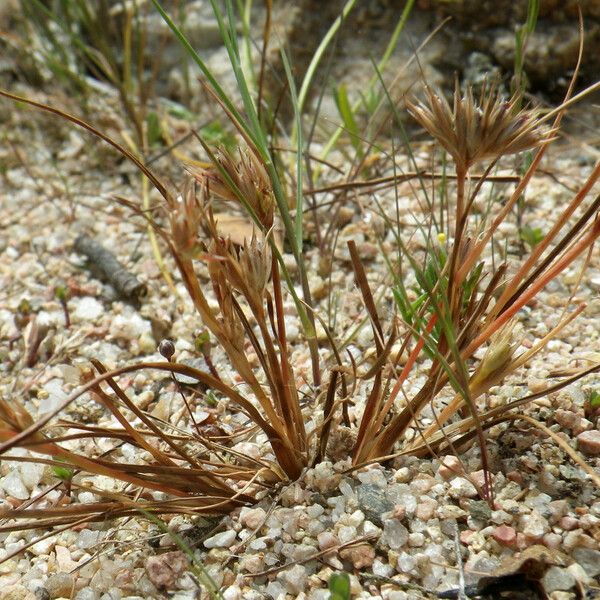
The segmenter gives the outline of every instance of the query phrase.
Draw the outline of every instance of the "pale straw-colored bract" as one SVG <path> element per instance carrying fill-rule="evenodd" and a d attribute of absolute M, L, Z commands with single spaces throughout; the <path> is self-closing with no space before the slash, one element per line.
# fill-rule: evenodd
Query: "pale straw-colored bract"
<path fill-rule="evenodd" d="M 457 82 L 452 105 L 441 95 L 426 86 L 426 96 L 424 101 L 416 103 L 408 102 L 408 110 L 418 123 L 426 129 L 445 149 L 452 157 L 458 170 L 466 171 L 475 163 L 485 160 L 494 160 L 504 155 L 513 154 L 537 147 L 551 136 L 552 132 L 542 125 L 537 110 L 519 108 L 520 97 L 517 93 L 508 99 L 503 98 L 495 84 L 483 85 L 479 99 L 475 99 L 470 88 L 462 95 Z"/>

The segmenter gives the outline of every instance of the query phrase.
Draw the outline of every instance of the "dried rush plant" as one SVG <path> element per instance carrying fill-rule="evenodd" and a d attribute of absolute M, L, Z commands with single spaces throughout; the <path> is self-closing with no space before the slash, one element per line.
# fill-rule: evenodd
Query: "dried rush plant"
<path fill-rule="evenodd" d="M 277 211 L 272 182 L 264 157 L 247 138 L 236 155 L 209 152 L 213 167 L 195 172 L 181 194 L 175 194 L 130 152 L 88 124 L 55 109 L 3 92 L 4 96 L 56 113 L 103 138 L 139 167 L 163 197 L 167 225 L 151 223 L 167 245 L 199 316 L 227 355 L 238 382 L 230 381 L 224 373 L 208 373 L 174 361 L 169 343 L 161 347 L 167 361 L 133 364 L 108 372 L 99 361 L 92 361 L 96 372 L 56 410 L 36 422 L 17 398 L 0 400 L 0 450 L 5 460 L 38 462 L 70 470 L 70 490 L 82 489 L 81 475 L 88 475 L 84 490 L 96 493 L 99 502 L 50 506 L 42 494 L 18 508 L 0 513 L 1 519 L 11 519 L 0 531 L 69 527 L 77 523 L 140 514 L 217 514 L 254 502 L 258 493 L 301 476 L 303 470 L 327 457 L 330 434 L 343 424 L 350 427 L 349 455 L 354 468 L 405 453 L 421 456 L 454 451 L 478 438 L 485 462 L 485 431 L 496 424 L 516 419 L 535 420 L 516 411 L 523 404 L 599 368 L 597 364 L 541 392 L 486 411 L 481 400 L 488 390 L 524 365 L 584 309 L 581 304 L 562 316 L 552 331 L 520 355 L 514 327 L 516 314 L 554 278 L 581 257 L 585 267 L 600 229 L 600 195 L 584 206 L 586 197 L 600 176 L 599 163 L 569 203 L 561 208 L 550 231 L 521 264 L 493 267 L 485 249 L 529 183 L 549 145 L 556 137 L 564 106 L 542 119 L 535 111 L 520 109 L 515 98 L 506 101 L 488 86 L 478 100 L 457 88 L 452 105 L 429 89 L 422 104 L 409 104 L 411 115 L 447 150 L 456 168 L 456 200 L 448 203 L 451 245 L 448 254 L 432 243 L 423 266 L 398 237 L 399 255 L 413 272 L 423 294 L 414 300 L 398 275 L 393 291 L 400 314 L 387 325 L 380 320 L 356 246 L 349 244 L 354 274 L 372 325 L 377 358 L 373 366 L 362 373 L 356 365 L 344 365 L 333 339 L 326 384 L 299 389 L 286 333 L 283 303 L 291 282 L 284 282 L 282 257 L 272 233 Z M 188 430 L 157 420 L 133 403 L 119 384 L 119 376 L 143 369 L 152 369 L 189 376 L 228 400 L 230 410 L 245 415 L 247 423 L 230 437 L 209 437 L 196 424 L 190 407 Z M 511 195 L 485 218 L 474 215 L 474 202 L 497 162 L 505 155 L 533 149 L 536 154 Z M 211 206 L 214 196 L 243 205 L 261 231 L 240 248 L 219 234 Z M 114 416 L 115 427 L 88 426 L 54 419 L 60 411 L 87 391 Z M 73 450 L 75 440 L 91 439 L 131 445 L 138 450 L 138 463 L 122 463 L 107 453 L 91 455 Z M 410 398 L 405 390 L 416 362 L 429 357 L 428 376 L 419 391 Z M 357 384 L 367 386 L 366 402 L 355 429 L 346 412 Z M 245 434 L 264 444 L 264 455 L 255 458 L 235 451 L 233 442 Z M 419 415 L 427 405 L 439 410 L 436 399 L 451 392 L 455 399 L 437 413 L 431 427 L 420 427 Z M 196 271 L 199 262 L 205 262 L 219 310 L 211 306 Z M 106 491 L 89 482 L 89 474 L 108 476 L 124 484 L 120 491 Z M 600 478 L 560 437 L 547 430 L 598 484 Z M 470 168 L 488 160 L 483 176 L 471 177 Z M 10 453 L 15 446 L 31 451 L 27 457 Z M 482 496 L 491 499 L 492 489 L 483 485 Z M 409 427 L 419 431 L 412 439 L 405 436 Z M 257 356 L 257 362 L 250 363 L 247 348 Z M 402 352 L 390 351 L 400 338 Z M 543 126 L 553 116 L 553 126 Z"/>

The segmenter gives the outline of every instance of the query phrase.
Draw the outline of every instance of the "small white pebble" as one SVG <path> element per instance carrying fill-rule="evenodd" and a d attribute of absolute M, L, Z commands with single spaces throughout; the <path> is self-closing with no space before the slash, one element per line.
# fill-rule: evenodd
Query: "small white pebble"
<path fill-rule="evenodd" d="M 94 298 L 89 296 L 86 296 L 79 299 L 73 299 L 72 302 L 75 303 L 75 309 L 72 311 L 71 316 L 73 322 L 84 321 L 94 321 L 104 313 L 104 306 L 99 301 Z"/>
<path fill-rule="evenodd" d="M 313 519 L 318 517 L 323 514 L 325 510 L 324 507 L 319 504 L 314 504 L 307 507 L 306 510 L 308 516 Z"/>
<path fill-rule="evenodd" d="M 242 591 L 240 587 L 236 585 L 232 585 L 225 589 L 222 593 L 223 600 L 242 600 L 243 596 Z"/>
<path fill-rule="evenodd" d="M 402 467 L 395 472 L 394 477 L 395 481 L 399 483 L 405 483 L 409 482 L 412 476 L 410 469 L 406 467 Z"/>
<path fill-rule="evenodd" d="M 343 526 L 338 528 L 337 535 L 339 539 L 342 544 L 349 542 L 357 538 L 356 528 L 351 526 Z"/>
<path fill-rule="evenodd" d="M 209 548 L 230 547 L 233 543 L 236 537 L 236 532 L 232 530 L 222 532 L 218 533 L 204 541 L 204 547 Z"/>
<path fill-rule="evenodd" d="M 78 501 L 82 503 L 92 503 L 97 501 L 95 494 L 91 492 L 83 491 L 78 494 Z"/>
<path fill-rule="evenodd" d="M 244 507 L 241 511 L 240 516 L 240 520 L 241 524 L 253 530 L 261 526 L 265 521 L 266 515 L 266 511 L 260 507 L 254 508 L 250 508 Z"/>
<path fill-rule="evenodd" d="M 352 497 L 354 496 L 354 492 L 352 487 L 346 480 L 342 480 L 339 485 L 339 489 L 342 494 L 346 497 Z"/>
<path fill-rule="evenodd" d="M 424 545 L 425 541 L 425 536 L 421 532 L 409 533 L 408 544 L 411 547 L 420 547 Z"/>
<path fill-rule="evenodd" d="M 376 535 L 380 535 L 382 530 L 371 522 L 371 521 L 366 520 L 363 524 L 363 535 L 367 536 Z"/>
<path fill-rule="evenodd" d="M 339 545 L 339 540 L 336 535 L 328 531 L 325 531 L 317 535 L 317 539 L 318 545 L 320 550 L 326 550 L 333 547 Z"/>
<path fill-rule="evenodd" d="M 20 500 L 27 500 L 29 497 L 29 492 L 21 479 L 19 471 L 16 469 L 12 471 L 5 477 L 0 480 L 0 485 L 8 495 L 12 496 Z"/>
<path fill-rule="evenodd" d="M 30 547 L 30 551 L 37 556 L 44 556 L 48 555 L 51 549 L 55 545 L 55 541 L 52 537 L 47 539 L 43 539 L 37 542 Z"/>
<path fill-rule="evenodd" d="M 451 497 L 459 499 L 462 498 L 472 498 L 477 497 L 478 493 L 476 489 L 471 482 L 464 478 L 460 477 L 457 477 L 451 481 L 449 493 L 450 493 Z"/>

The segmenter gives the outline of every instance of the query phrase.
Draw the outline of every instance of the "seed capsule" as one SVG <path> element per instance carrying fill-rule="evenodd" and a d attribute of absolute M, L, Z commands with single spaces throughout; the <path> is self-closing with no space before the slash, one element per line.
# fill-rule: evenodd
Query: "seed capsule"
<path fill-rule="evenodd" d="M 173 342 L 167 339 L 163 339 L 160 343 L 158 347 L 160 354 L 164 357 L 170 362 L 175 352 L 175 348 Z"/>

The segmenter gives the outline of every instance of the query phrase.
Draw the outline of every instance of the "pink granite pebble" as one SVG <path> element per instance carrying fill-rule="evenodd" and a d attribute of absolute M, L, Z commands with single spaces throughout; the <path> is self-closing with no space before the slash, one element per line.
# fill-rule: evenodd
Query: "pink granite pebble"
<path fill-rule="evenodd" d="M 497 541 L 500 544 L 511 547 L 515 544 L 517 538 L 517 534 L 514 528 L 509 526 L 504 525 L 500 525 L 494 529 L 492 535 L 493 539 Z"/>

